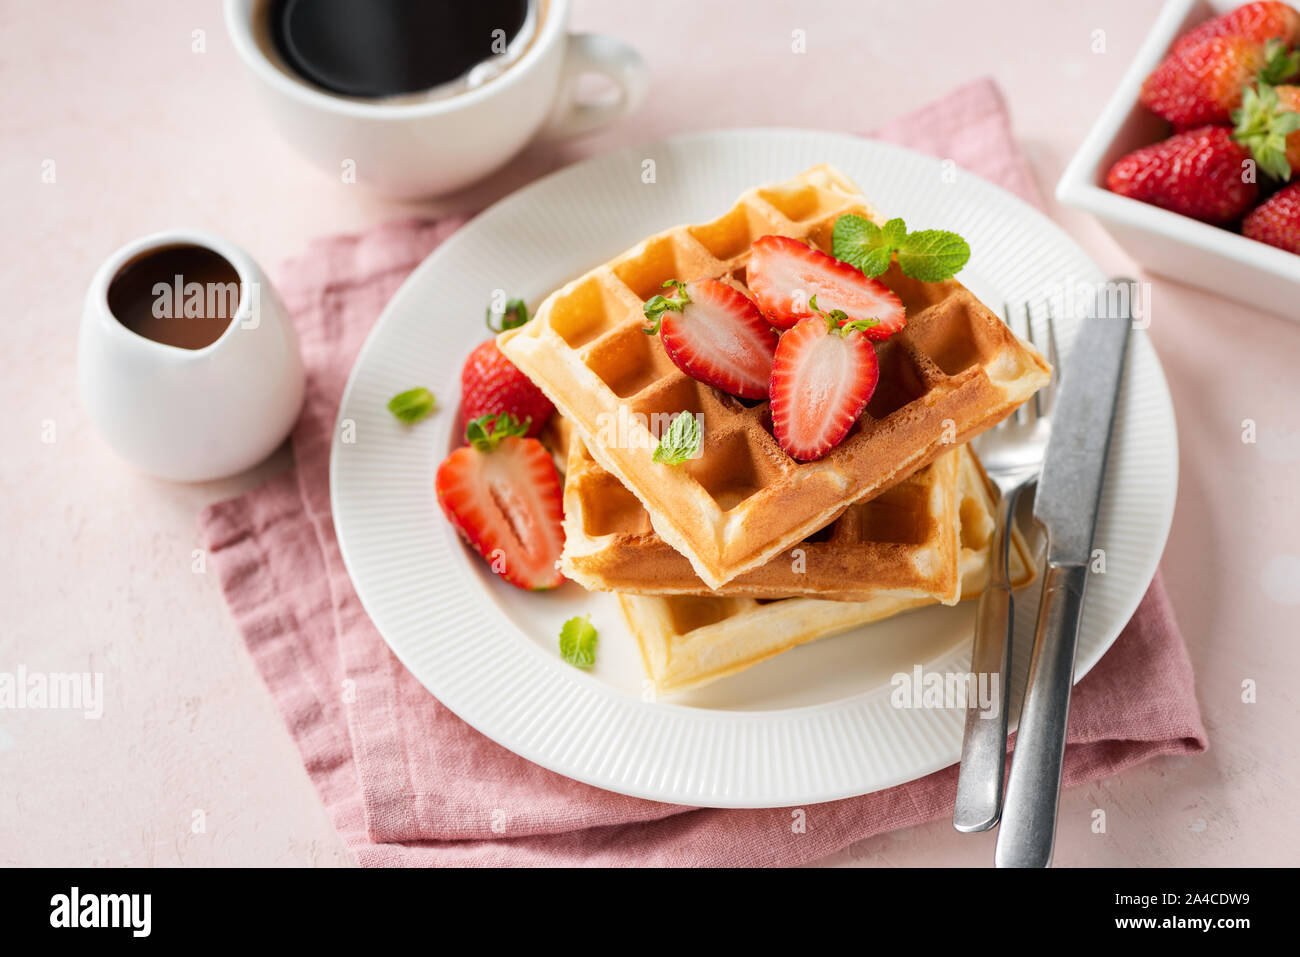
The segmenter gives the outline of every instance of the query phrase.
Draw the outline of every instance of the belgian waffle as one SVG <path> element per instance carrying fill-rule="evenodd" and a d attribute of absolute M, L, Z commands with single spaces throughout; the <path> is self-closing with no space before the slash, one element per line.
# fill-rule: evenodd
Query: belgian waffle
<path fill-rule="evenodd" d="M 877 347 L 881 378 L 867 410 L 843 442 L 818 462 L 800 463 L 787 456 L 773 439 L 767 403 L 748 405 L 689 378 L 672 364 L 658 338 L 645 335 L 643 305 L 669 279 L 723 278 L 743 287 L 750 244 L 764 234 L 795 237 L 828 252 L 834 223 L 845 212 L 884 219 L 841 172 L 820 165 L 786 182 L 748 190 L 721 219 L 659 233 L 551 294 L 527 325 L 500 334 L 500 349 L 548 395 L 586 443 L 594 459 L 642 502 L 659 537 L 686 557 L 702 581 L 713 589 L 760 565 L 829 524 L 852 503 L 873 497 L 1005 417 L 1048 380 L 1049 368 L 1033 347 L 1017 339 L 1001 321 L 957 281 L 927 284 L 907 279 L 895 267 L 880 278 L 901 297 L 909 318 L 906 328 Z M 684 411 L 703 416 L 703 454 L 677 467 L 652 462 L 653 451 L 669 417 Z"/>
<path fill-rule="evenodd" d="M 741 597 L 727 597 L 618 595 L 622 613 L 640 648 L 645 670 L 656 695 L 670 694 L 700 686 L 740 671 L 798 645 L 933 603 L 932 599 L 882 590 L 863 602 L 847 602 L 798 597 L 772 601 Z M 986 586 L 989 570 L 989 546 L 993 530 L 994 495 L 989 483 L 973 454 L 945 456 L 958 462 L 959 501 L 954 520 L 959 542 L 960 595 L 963 599 L 978 596 Z M 1013 528 L 1010 569 L 1012 583 L 1018 587 L 1035 577 L 1030 552 L 1020 532 Z"/>
<path fill-rule="evenodd" d="M 959 472 L 962 460 L 972 454 L 965 445 L 953 450 L 869 501 L 853 505 L 823 529 L 762 565 L 741 574 L 714 591 L 695 574 L 690 562 L 653 532 L 649 514 L 627 489 L 596 462 L 580 438 L 571 435 L 564 485 L 565 544 L 561 565 L 563 573 L 589 590 L 635 594 L 736 596 L 773 599 L 800 596 L 854 602 L 867 600 L 883 589 L 898 598 L 926 598 L 946 604 L 956 604 L 960 596 L 957 523 Z"/>

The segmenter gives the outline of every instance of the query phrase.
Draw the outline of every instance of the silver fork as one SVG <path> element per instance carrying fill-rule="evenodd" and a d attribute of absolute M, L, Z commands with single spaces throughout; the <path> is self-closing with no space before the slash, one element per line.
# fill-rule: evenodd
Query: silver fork
<path fill-rule="evenodd" d="M 979 601 L 971 667 L 974 676 L 990 675 L 988 688 L 1000 691 L 1000 705 L 995 716 L 984 715 L 978 700 L 968 702 L 953 824 L 959 832 L 976 832 L 992 828 L 1000 818 L 1004 784 L 1010 682 L 1009 677 L 1014 622 L 1013 601 L 1009 577 L 1010 531 L 1020 494 L 1035 482 L 1042 468 L 1050 432 L 1052 407 L 1056 389 L 1058 357 L 1050 302 L 1045 309 L 1047 359 L 1053 367 L 1052 380 L 1004 421 L 971 442 L 985 469 L 1000 492 L 991 544 L 989 581 Z M 1029 303 L 1023 305 L 1023 335 L 1035 346 L 1034 324 Z M 1016 331 L 1009 306 L 1003 305 L 1007 326 Z M 991 682 L 993 674 L 999 678 L 996 686 Z"/>

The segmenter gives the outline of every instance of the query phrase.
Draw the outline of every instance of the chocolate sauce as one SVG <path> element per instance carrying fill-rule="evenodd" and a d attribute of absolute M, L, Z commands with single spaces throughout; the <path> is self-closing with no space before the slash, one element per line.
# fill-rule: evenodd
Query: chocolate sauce
<path fill-rule="evenodd" d="M 221 255 L 203 246 L 184 244 L 157 248 L 141 254 L 124 265 L 110 283 L 107 293 L 109 310 L 123 326 L 148 339 L 185 349 L 202 349 L 220 338 L 238 311 L 241 293 L 238 271 Z"/>

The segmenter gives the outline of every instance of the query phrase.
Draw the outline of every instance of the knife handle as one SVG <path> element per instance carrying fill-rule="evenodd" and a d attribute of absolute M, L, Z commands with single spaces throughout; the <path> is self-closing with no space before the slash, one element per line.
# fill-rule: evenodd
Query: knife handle
<path fill-rule="evenodd" d="M 1009 556 L 1013 518 L 1021 487 L 1015 487 L 1003 494 L 998 503 L 993 540 L 991 544 L 989 581 L 979 599 L 970 671 L 978 682 L 981 675 L 997 675 L 997 714 L 984 714 L 977 694 L 968 701 L 953 821 L 955 830 L 968 833 L 986 830 L 998 823 L 1002 803 L 1008 722 L 1010 656 L 1014 629 L 1014 604 L 1009 578 Z M 988 687 L 993 688 L 991 676 Z"/>
<path fill-rule="evenodd" d="M 1026 694 L 1008 778 L 1005 803 L 995 853 L 995 864 L 1000 867 L 1046 867 L 1051 863 L 1075 656 L 1089 566 L 1049 564 L 1045 573 Z"/>

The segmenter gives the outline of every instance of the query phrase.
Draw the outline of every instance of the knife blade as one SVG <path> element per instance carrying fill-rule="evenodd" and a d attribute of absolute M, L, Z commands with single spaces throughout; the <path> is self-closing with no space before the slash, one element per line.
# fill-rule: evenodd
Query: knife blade
<path fill-rule="evenodd" d="M 1084 318 L 1063 370 L 1053 415 L 1053 426 L 1035 498 L 1034 515 L 1046 530 L 1048 543 L 1046 566 L 1026 693 L 1007 783 L 1006 795 L 995 853 L 996 866 L 1049 866 L 1052 856 L 1075 654 L 1116 405 L 1132 322 L 1132 300 L 1138 291 L 1136 281 L 1116 278 L 1106 285 L 1110 295 L 1096 297 L 1107 306 Z"/>
<path fill-rule="evenodd" d="M 1035 499 L 1033 515 L 1048 530 L 1048 563 L 1085 564 L 1090 560 L 1093 536 L 1098 513 L 1118 389 L 1132 321 L 1131 310 L 1125 306 L 1126 299 L 1119 303 L 1125 314 L 1121 317 L 1092 316 L 1084 319 L 1072 351 L 1064 367 L 1053 417 L 1053 426 Z M 1117 281 L 1137 286 L 1130 279 Z"/>

